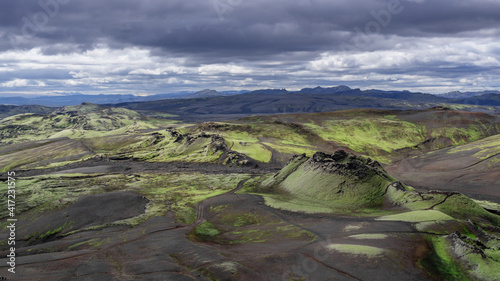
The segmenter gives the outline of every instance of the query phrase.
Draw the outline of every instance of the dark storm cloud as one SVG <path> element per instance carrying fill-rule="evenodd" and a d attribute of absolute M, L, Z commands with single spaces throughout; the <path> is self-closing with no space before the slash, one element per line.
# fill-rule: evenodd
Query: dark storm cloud
<path fill-rule="evenodd" d="M 328 1 L 324 0 L 280 1 L 242 0 L 240 5 L 222 6 L 225 10 L 217 12 L 214 3 L 240 3 L 221 0 L 160 1 L 114 0 L 109 1 L 91 0 L 84 1 L 64 0 L 68 4 L 58 4 L 57 11 L 50 15 L 47 23 L 34 31 L 27 26 L 26 19 L 36 27 L 33 16 L 41 12 L 48 14 L 56 9 L 53 3 L 59 3 L 55 0 L 50 0 L 34 1 L 5 0 L 0 2 L 0 24 L 7 35 L 22 35 L 24 31 L 32 36 L 20 42 L 19 47 L 45 46 L 46 53 L 68 52 L 72 49 L 61 47 L 46 47 L 55 44 L 68 43 L 78 51 L 89 49 L 96 43 L 105 42 L 118 48 L 129 45 L 151 47 L 167 52 L 252 57 L 299 51 L 318 51 L 334 49 L 351 37 L 356 26 L 363 30 L 367 23 L 374 20 L 372 13 L 387 9 L 387 1 L 360 0 L 356 1 Z M 496 1 L 459 1 L 451 0 L 412 2 L 401 0 L 403 11 L 400 15 L 392 15 L 391 24 L 379 31 L 384 34 L 393 34 L 401 36 L 433 36 L 437 34 L 453 36 L 460 32 L 498 27 L 500 19 L 500 3 Z M 9 47 L 5 42 L 1 44 L 4 50 Z"/>
<path fill-rule="evenodd" d="M 86 86 L 95 91 L 111 85 L 116 89 L 140 91 L 172 85 L 178 89 L 199 83 L 200 87 L 229 84 L 256 87 L 281 87 L 277 81 L 289 86 L 343 84 L 370 85 L 370 81 L 405 81 L 409 86 L 430 83 L 432 77 L 440 77 L 446 82 L 481 80 L 486 74 L 497 77 L 500 65 L 500 48 L 495 44 L 500 37 L 500 1 L 489 0 L 471 1 L 443 0 L 273 0 L 140 0 L 1 0 L 0 5 L 0 66 L 0 84 L 14 89 L 16 85 L 55 85 L 61 81 L 61 89 L 68 86 L 83 92 Z M 143 79 L 147 79 L 153 86 L 144 87 Z M 417 80 L 409 80 L 405 75 L 415 76 Z"/>

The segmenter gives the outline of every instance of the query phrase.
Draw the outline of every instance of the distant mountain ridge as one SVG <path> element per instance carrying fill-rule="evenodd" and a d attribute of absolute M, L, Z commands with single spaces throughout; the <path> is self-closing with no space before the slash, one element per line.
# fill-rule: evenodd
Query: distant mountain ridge
<path fill-rule="evenodd" d="M 183 92 L 168 94 L 161 94 L 146 96 L 136 96 L 131 94 L 121 95 L 108 95 L 104 94 L 96 95 L 86 95 L 79 93 L 68 93 L 58 96 L 39 96 L 30 98 L 26 97 L 0 97 L 0 104 L 9 105 L 38 105 L 52 107 L 58 107 L 72 105 L 77 105 L 86 102 L 98 104 L 112 104 L 138 102 L 159 101 L 163 100 L 204 98 L 223 97 L 241 95 L 270 95 L 293 94 L 326 95 L 341 95 L 390 99 L 420 102 L 432 102 L 461 103 L 483 105 L 498 105 L 498 95 L 500 95 L 500 91 L 466 92 L 452 92 L 439 95 L 405 91 L 388 91 L 373 89 L 366 90 L 354 89 L 344 85 L 332 87 L 326 87 L 304 88 L 298 91 L 289 91 L 285 89 L 262 89 L 251 91 L 242 90 L 240 91 L 219 91 L 212 89 L 206 89 L 196 92 Z M 474 100 L 465 100 L 467 99 L 476 99 Z"/>
<path fill-rule="evenodd" d="M 178 96 L 170 96 L 160 95 L 145 97 L 139 97 L 131 95 L 95 95 L 89 96 L 78 94 L 59 97 L 42 97 L 32 100 L 37 101 L 49 100 L 53 106 L 52 111 L 57 107 L 80 104 L 84 102 L 131 109 L 153 117 L 159 113 L 173 115 L 179 119 L 192 121 L 201 120 L 209 120 L 213 121 L 240 118 L 255 115 L 269 115 L 285 113 L 301 113 L 324 112 L 361 108 L 406 110 L 411 109 L 425 109 L 438 106 L 454 109 L 485 112 L 491 114 L 500 113 L 500 95 L 493 92 L 483 95 L 457 99 L 446 98 L 438 95 L 405 91 L 386 91 L 374 89 L 366 90 L 355 89 L 345 86 L 338 86 L 325 88 L 321 87 L 311 88 L 305 88 L 298 91 L 289 91 L 285 89 L 264 89 L 247 92 L 241 91 L 220 92 L 212 89 L 207 89 L 189 94 L 183 93 Z M 47 107 L 25 107 L 1 106 L 0 115 L 4 117 L 22 113 L 46 113 L 52 109 Z M 25 102 L 27 98 L 19 98 Z"/>
<path fill-rule="evenodd" d="M 87 95 L 79 93 L 68 93 L 63 95 L 39 96 L 29 98 L 27 97 L 0 97 L 0 105 L 15 105 L 19 106 L 24 105 L 39 105 L 51 107 L 57 107 L 73 105 L 77 105 L 85 102 L 97 104 L 107 104 L 129 102 L 142 102 L 159 100 L 170 99 L 195 98 L 218 96 L 228 96 L 246 93 L 249 91 L 219 91 L 206 89 L 198 92 L 184 92 L 168 94 L 161 94 L 146 96 L 138 96 L 130 94 L 120 95 L 109 95 L 104 94 L 94 95 Z"/>
<path fill-rule="evenodd" d="M 111 106 L 123 107 L 144 113 L 151 112 L 159 112 L 177 115 L 181 119 L 194 121 L 199 120 L 208 120 L 205 118 L 217 118 L 212 120 L 222 120 L 230 118 L 240 118 L 253 115 L 265 115 L 285 113 L 304 113 L 333 111 L 358 108 L 395 109 L 403 110 L 410 109 L 425 109 L 438 106 L 460 109 L 481 111 L 491 113 L 500 112 L 500 108 L 490 108 L 497 105 L 500 95 L 496 95 L 484 97 L 475 97 L 462 100 L 450 99 L 431 94 L 417 93 L 406 91 L 392 91 L 352 89 L 346 86 L 328 88 L 308 88 L 293 92 L 285 89 L 264 89 L 233 96 L 221 96 L 202 98 L 161 100 L 153 102 L 136 102 L 115 104 Z M 459 106 L 453 104 L 464 104 L 467 106 Z M 474 106 L 486 106 L 480 109 Z"/>
<path fill-rule="evenodd" d="M 486 95 L 493 94 L 500 94 L 500 91 L 492 90 L 486 90 L 488 91 L 472 92 L 465 92 L 455 91 L 439 95 L 439 96 L 452 99 L 460 99 L 469 98 L 473 97 Z"/>

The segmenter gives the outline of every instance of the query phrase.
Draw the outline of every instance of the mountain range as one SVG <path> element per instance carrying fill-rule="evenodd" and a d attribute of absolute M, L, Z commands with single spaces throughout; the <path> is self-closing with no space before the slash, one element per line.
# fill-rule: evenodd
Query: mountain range
<path fill-rule="evenodd" d="M 65 93 L 57 95 L 52 95 L 28 97 L 21 97 L 17 96 L 7 97 L 0 97 L 0 104 L 9 105 L 39 105 L 51 107 L 58 107 L 62 106 L 77 105 L 86 102 L 98 104 L 129 102 L 136 102 L 153 101 L 167 99 L 196 98 L 216 96 L 222 96 L 235 95 L 248 92 L 249 91 L 223 91 L 219 92 L 214 90 L 206 89 L 198 92 L 183 92 L 167 94 L 161 94 L 145 96 L 138 96 L 130 94 L 123 95 L 121 94 L 113 95 L 109 94 L 89 95 L 78 93 Z"/>
<path fill-rule="evenodd" d="M 493 105 L 498 106 L 499 102 L 500 91 L 462 92 L 456 91 L 438 95 L 418 93 L 407 91 L 387 91 L 372 89 L 367 90 L 353 89 L 347 86 L 337 86 L 335 87 L 328 87 L 304 88 L 298 91 L 289 91 L 285 89 L 265 89 L 250 91 L 245 90 L 223 91 L 218 91 L 211 89 L 206 89 L 196 92 L 184 92 L 143 96 L 138 96 L 130 94 L 122 95 L 98 94 L 100 95 L 87 95 L 79 93 L 65 93 L 57 95 L 53 95 L 29 97 L 21 97 L 17 96 L 7 97 L 0 97 L 0 104 L 9 105 L 39 105 L 51 107 L 56 107 L 72 105 L 77 105 L 84 102 L 88 102 L 98 104 L 109 104 L 153 101 L 171 99 L 187 99 L 200 98 L 219 97 L 245 94 L 250 95 L 268 95 L 289 94 L 332 95 L 330 94 L 340 95 L 357 96 L 425 102 L 435 102 L 460 103 L 482 105 Z"/>

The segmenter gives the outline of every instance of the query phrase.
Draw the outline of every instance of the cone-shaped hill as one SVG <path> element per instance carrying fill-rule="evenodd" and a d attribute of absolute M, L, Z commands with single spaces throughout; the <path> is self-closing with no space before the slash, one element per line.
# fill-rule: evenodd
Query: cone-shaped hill
<path fill-rule="evenodd" d="M 392 215 L 379 218 L 385 220 L 424 221 L 429 220 L 471 219 L 476 221 L 500 223 L 500 217 L 486 210 L 468 197 L 457 192 L 450 192 L 432 191 L 424 193 L 416 191 L 411 187 L 405 185 L 389 175 L 379 163 L 373 160 L 353 155 L 340 150 L 332 154 L 318 152 L 311 158 L 302 155 L 293 157 L 285 167 L 278 173 L 262 182 L 254 191 L 262 192 L 268 204 L 275 207 L 292 211 L 301 211 L 317 213 L 353 211 L 359 213 L 372 213 L 385 212 Z"/>
<path fill-rule="evenodd" d="M 293 196 L 300 197 L 321 202 L 335 203 L 339 205 L 351 206 L 362 205 L 376 206 L 383 203 L 383 195 L 386 193 L 387 187 L 395 180 L 389 176 L 378 162 L 353 155 L 340 150 L 331 155 L 320 152 L 316 153 L 313 157 L 309 158 L 303 155 L 292 158 L 284 169 L 271 178 L 263 182 L 263 187 L 267 189 L 273 189 L 287 193 Z"/>
<path fill-rule="evenodd" d="M 470 198 L 458 192 L 449 192 L 433 191 L 422 193 L 397 181 L 386 173 L 378 162 L 352 155 L 340 150 L 332 154 L 317 153 L 312 157 L 294 156 L 280 172 L 265 180 L 253 191 L 260 191 L 267 204 L 275 208 L 310 213 L 325 213 L 362 216 L 374 216 L 376 221 L 380 221 L 381 230 L 386 223 L 396 221 L 406 223 L 414 229 L 414 233 L 422 235 L 433 249 L 419 259 L 419 264 L 440 280 L 497 280 L 500 275 L 499 264 L 500 218 L 495 211 L 488 211 Z"/>

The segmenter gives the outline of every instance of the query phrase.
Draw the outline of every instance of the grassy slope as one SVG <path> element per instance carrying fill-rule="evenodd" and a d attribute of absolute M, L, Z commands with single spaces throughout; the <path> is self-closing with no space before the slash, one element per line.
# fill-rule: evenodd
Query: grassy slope
<path fill-rule="evenodd" d="M 50 114 L 22 114 L 9 117 L 0 121 L 0 132 L 2 136 L 0 144 L 8 144 L 62 137 L 79 138 L 100 137 L 126 133 L 132 131 L 155 128 L 154 124 L 149 120 L 143 116 L 133 111 L 120 108 L 110 108 L 89 104 L 85 105 L 66 107 L 54 112 Z"/>
<path fill-rule="evenodd" d="M 359 157 L 347 156 L 340 161 L 340 167 L 331 171 L 325 171 L 321 164 L 302 156 L 295 158 L 277 174 L 264 180 L 261 185 L 253 188 L 252 192 L 263 192 L 267 203 L 275 207 L 296 211 L 313 212 L 357 212 L 364 213 L 366 209 L 379 210 L 384 201 L 385 190 L 392 180 L 390 176 L 386 174 L 377 165 L 362 172 L 367 174 L 361 177 L 354 171 L 344 170 L 350 165 L 357 162 L 366 167 L 370 161 Z"/>

